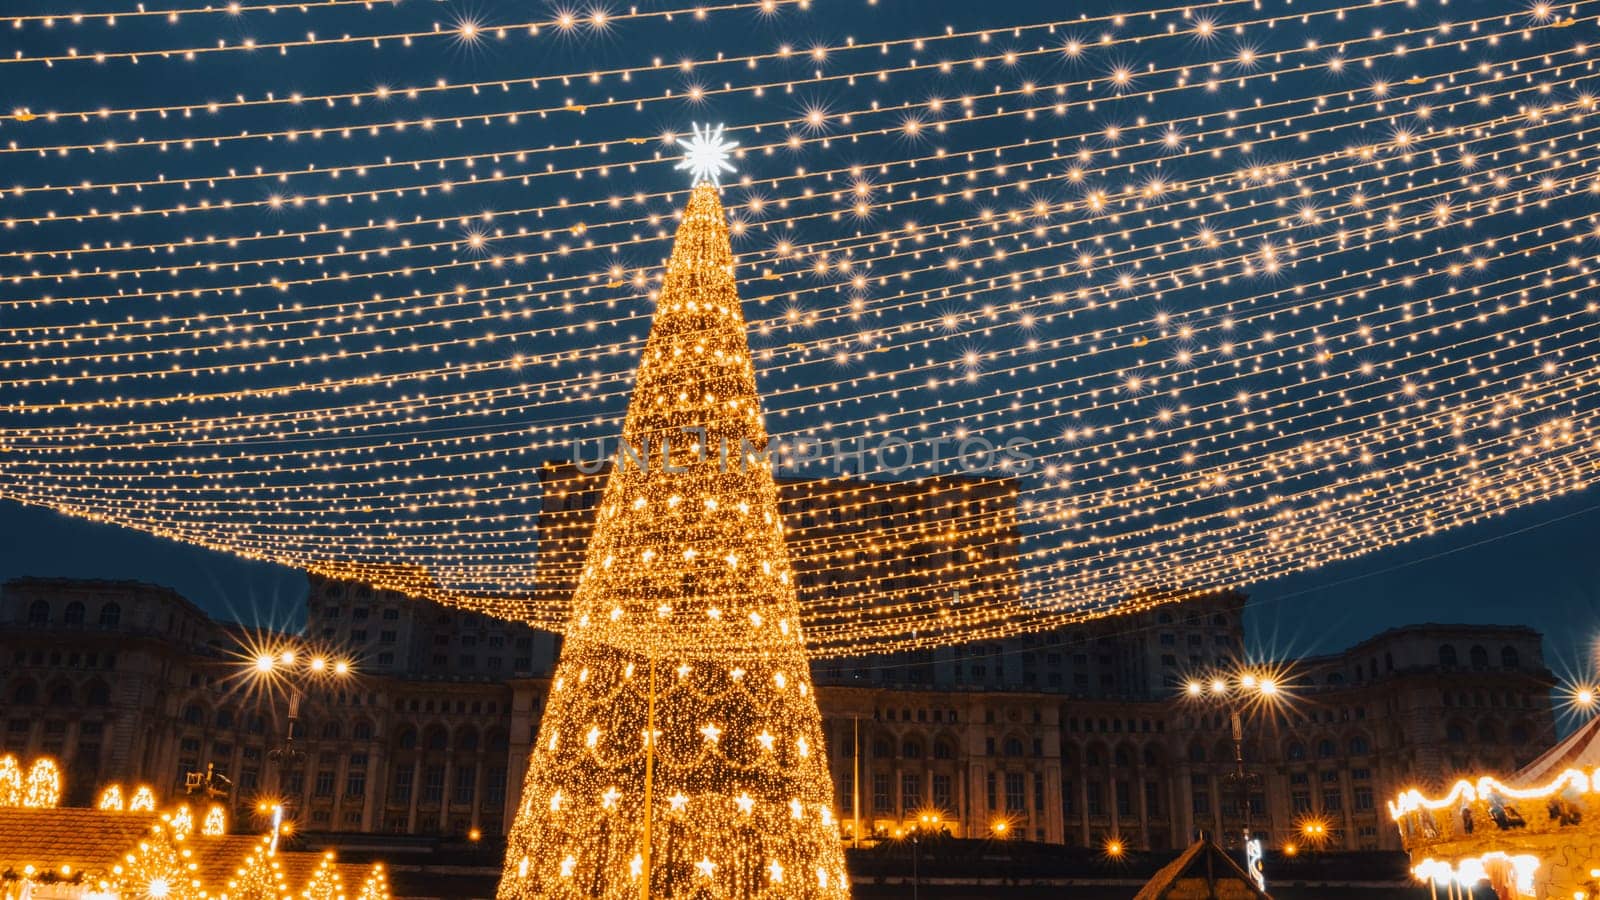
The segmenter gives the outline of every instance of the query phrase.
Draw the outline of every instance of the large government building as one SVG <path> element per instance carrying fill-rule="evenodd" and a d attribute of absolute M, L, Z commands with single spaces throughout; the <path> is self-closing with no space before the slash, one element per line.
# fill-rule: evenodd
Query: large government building
<path fill-rule="evenodd" d="M 1286 678 L 1287 702 L 1243 722 L 1249 793 L 1237 789 L 1228 715 L 1187 701 L 1181 681 L 1242 664 L 1245 598 L 1226 592 L 1204 599 L 1032 634 L 911 656 L 819 661 L 814 667 L 837 793 L 837 810 L 848 834 L 883 836 L 933 814 L 953 833 L 1095 847 L 1113 838 L 1140 849 L 1182 848 L 1195 831 L 1237 832 L 1247 803 L 1253 828 L 1281 844 L 1295 841 L 1308 820 L 1326 825 L 1329 848 L 1399 849 L 1383 803 L 1405 786 L 1439 788 L 1459 774 L 1511 771 L 1555 739 L 1551 687 L 1538 633 L 1526 628 L 1431 624 L 1392 629 L 1334 655 L 1298 660 Z M 285 797 L 302 830 L 496 836 L 511 822 L 560 639 L 529 627 L 343 582 L 311 578 L 303 634 L 286 638 L 215 620 L 169 589 L 143 583 L 21 578 L 0 586 L 0 749 L 27 757 L 49 754 L 63 761 L 69 800 L 86 804 L 100 784 L 145 782 L 172 799 L 212 772 L 245 817 L 263 795 Z M 979 560 L 957 570 L 1004 582 L 1009 558 L 979 558 L 1015 535 L 1014 491 L 1004 479 L 940 479 L 857 491 L 905 531 L 920 529 L 952 560 Z M 562 590 L 568 560 L 585 538 L 596 483 L 546 471 L 547 589 Z M 870 591 L 884 583 L 937 598 L 956 587 L 863 551 L 851 567 L 798 568 L 803 591 Z M 253 671 L 260 652 L 287 646 L 354 662 L 350 677 L 322 677 L 304 690 L 291 753 L 282 754 L 291 687 Z M 827 489 L 789 480 L 782 485 L 792 541 L 827 534 L 832 545 L 873 544 L 847 516 L 834 516 Z M 940 531 L 940 521 L 984 520 L 984 529 Z"/>

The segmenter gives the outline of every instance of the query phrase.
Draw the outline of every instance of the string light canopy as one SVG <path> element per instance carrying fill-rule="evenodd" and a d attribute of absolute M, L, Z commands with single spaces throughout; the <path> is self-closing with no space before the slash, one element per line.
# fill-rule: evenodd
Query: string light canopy
<path fill-rule="evenodd" d="M 7 71 L 44 73 L 0 120 L 0 230 L 0 497 L 563 630 L 602 507 L 553 500 L 600 493 L 554 462 L 613 462 L 687 200 L 674 167 L 720 187 L 748 339 L 781 475 L 832 510 L 786 509 L 803 630 L 813 653 L 844 656 L 996 638 L 1241 585 L 1395 546 L 1588 487 L 1595 473 L 1596 104 L 1593 0 L 1488 7 L 1412 0 L 1130 4 L 1078 14 L 1024 2 L 994 12 L 963 4 L 850 1 L 836 10 L 778 1 L 537 14 L 491 6 L 459 21 L 410 3 L 138 7 L 79 14 L 26 2 L 0 19 L 20 43 Z"/>

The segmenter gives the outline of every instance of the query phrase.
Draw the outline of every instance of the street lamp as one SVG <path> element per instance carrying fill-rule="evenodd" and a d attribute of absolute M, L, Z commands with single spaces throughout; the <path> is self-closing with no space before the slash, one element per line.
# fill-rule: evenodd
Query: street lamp
<path fill-rule="evenodd" d="M 1249 709 L 1275 703 L 1284 697 L 1282 685 L 1277 675 L 1257 670 L 1244 669 L 1234 672 L 1218 672 L 1206 681 L 1192 679 L 1184 685 L 1184 696 L 1191 702 L 1227 710 L 1229 716 L 1234 759 L 1234 770 L 1229 776 L 1236 790 L 1242 819 L 1241 848 L 1249 859 L 1251 855 L 1252 827 L 1251 788 L 1260 778 L 1246 771 L 1243 753 L 1242 717 Z M 1259 886 L 1265 881 L 1259 872 L 1251 871 Z"/>
<path fill-rule="evenodd" d="M 924 830 L 934 833 L 940 821 L 940 814 L 936 812 L 923 812 L 918 815 L 918 820 L 910 827 L 909 836 L 912 844 L 913 882 L 912 900 L 918 900 L 920 885 L 919 867 L 920 845 L 920 834 Z"/>
<path fill-rule="evenodd" d="M 285 815 L 288 801 L 283 785 L 285 773 L 305 760 L 305 754 L 295 746 L 295 733 L 302 700 L 312 688 L 348 678 L 352 673 L 352 666 L 347 660 L 333 658 L 325 654 L 301 653 L 292 648 L 259 652 L 251 661 L 249 673 L 260 686 L 271 692 L 281 689 L 288 698 L 287 714 L 282 743 L 268 752 L 267 756 L 274 769 L 272 791 L 278 797 L 276 810 L 267 809 L 276 816 Z"/>

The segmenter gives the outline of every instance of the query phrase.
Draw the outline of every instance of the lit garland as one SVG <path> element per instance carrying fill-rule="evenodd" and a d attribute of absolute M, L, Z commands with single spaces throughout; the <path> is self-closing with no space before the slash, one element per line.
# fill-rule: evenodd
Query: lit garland
<path fill-rule="evenodd" d="M 60 770 L 55 761 L 48 757 L 37 758 L 28 766 L 26 776 L 18 758 L 12 754 L 2 754 L 0 758 L 0 807 L 19 807 L 39 809 L 54 808 L 59 805 L 62 789 Z"/>
<path fill-rule="evenodd" d="M 728 468 L 712 452 L 676 471 L 619 466 L 609 477 L 564 644 L 508 846 L 499 897 L 643 897 L 690 891 L 703 896 L 848 896 L 817 707 L 810 687 L 795 591 L 770 469 L 743 465 L 746 447 L 765 447 L 766 437 L 738 299 L 724 214 L 715 187 L 701 183 L 685 211 L 630 405 L 624 436 L 642 445 L 697 428 L 699 448 L 732 447 Z"/>
<path fill-rule="evenodd" d="M 97 809 L 105 811 L 124 811 L 124 801 L 121 786 L 117 784 L 110 784 L 102 790 L 96 804 Z"/>
<path fill-rule="evenodd" d="M 128 805 L 128 810 L 132 812 L 153 812 L 155 808 L 155 796 L 152 788 L 147 785 L 140 785 L 134 791 Z"/>
<path fill-rule="evenodd" d="M 1590 797 L 1600 789 L 1600 773 L 1568 768 L 1543 785 L 1515 788 L 1493 777 L 1457 781 L 1442 797 L 1430 798 L 1410 788 L 1388 803 L 1388 809 L 1413 860 L 1412 875 L 1431 884 L 1469 889 L 1485 880 L 1499 883 L 1515 897 L 1585 897 L 1594 875 L 1591 870 L 1600 860 L 1590 861 L 1571 855 L 1594 845 L 1596 825 L 1583 816 Z M 1545 868 L 1547 858 L 1557 864 Z"/>
<path fill-rule="evenodd" d="M 220 836 L 227 834 L 227 822 L 225 808 L 220 804 L 213 804 L 208 811 L 202 826 L 202 834 L 206 836 Z"/>

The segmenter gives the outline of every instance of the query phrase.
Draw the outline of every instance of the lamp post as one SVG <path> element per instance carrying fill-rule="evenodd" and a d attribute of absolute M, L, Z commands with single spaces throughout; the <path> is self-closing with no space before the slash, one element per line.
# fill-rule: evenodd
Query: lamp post
<path fill-rule="evenodd" d="M 305 753 L 295 746 L 296 729 L 302 702 L 310 690 L 314 687 L 349 678 L 353 671 L 350 663 L 342 659 L 333 659 L 326 655 L 299 652 L 292 648 L 260 653 L 250 661 L 251 675 L 268 692 L 282 691 L 287 699 L 287 713 L 281 743 L 268 751 L 267 757 L 273 771 L 271 789 L 277 800 L 274 808 L 263 808 L 263 812 L 272 813 L 276 821 L 286 814 L 289 799 L 283 791 L 286 773 L 305 760 Z"/>
<path fill-rule="evenodd" d="M 935 833 L 940 820 L 940 814 L 931 812 L 919 814 L 917 822 L 910 828 L 910 837 L 912 844 L 913 880 L 912 900 L 919 900 L 920 879 L 919 870 L 920 842 L 920 835 L 923 829 L 927 829 L 931 833 Z"/>
<path fill-rule="evenodd" d="M 1247 771 L 1243 755 L 1242 717 L 1252 708 L 1271 705 L 1281 698 L 1281 686 L 1275 677 L 1247 670 L 1218 673 L 1208 680 L 1191 680 L 1186 683 L 1183 693 L 1189 702 L 1226 710 L 1229 718 L 1233 752 L 1233 770 L 1229 777 L 1237 794 L 1242 822 L 1240 848 L 1245 855 L 1247 868 L 1264 891 L 1264 878 L 1252 856 L 1260 857 L 1252 852 L 1252 825 L 1251 788 L 1260 778 Z"/>

